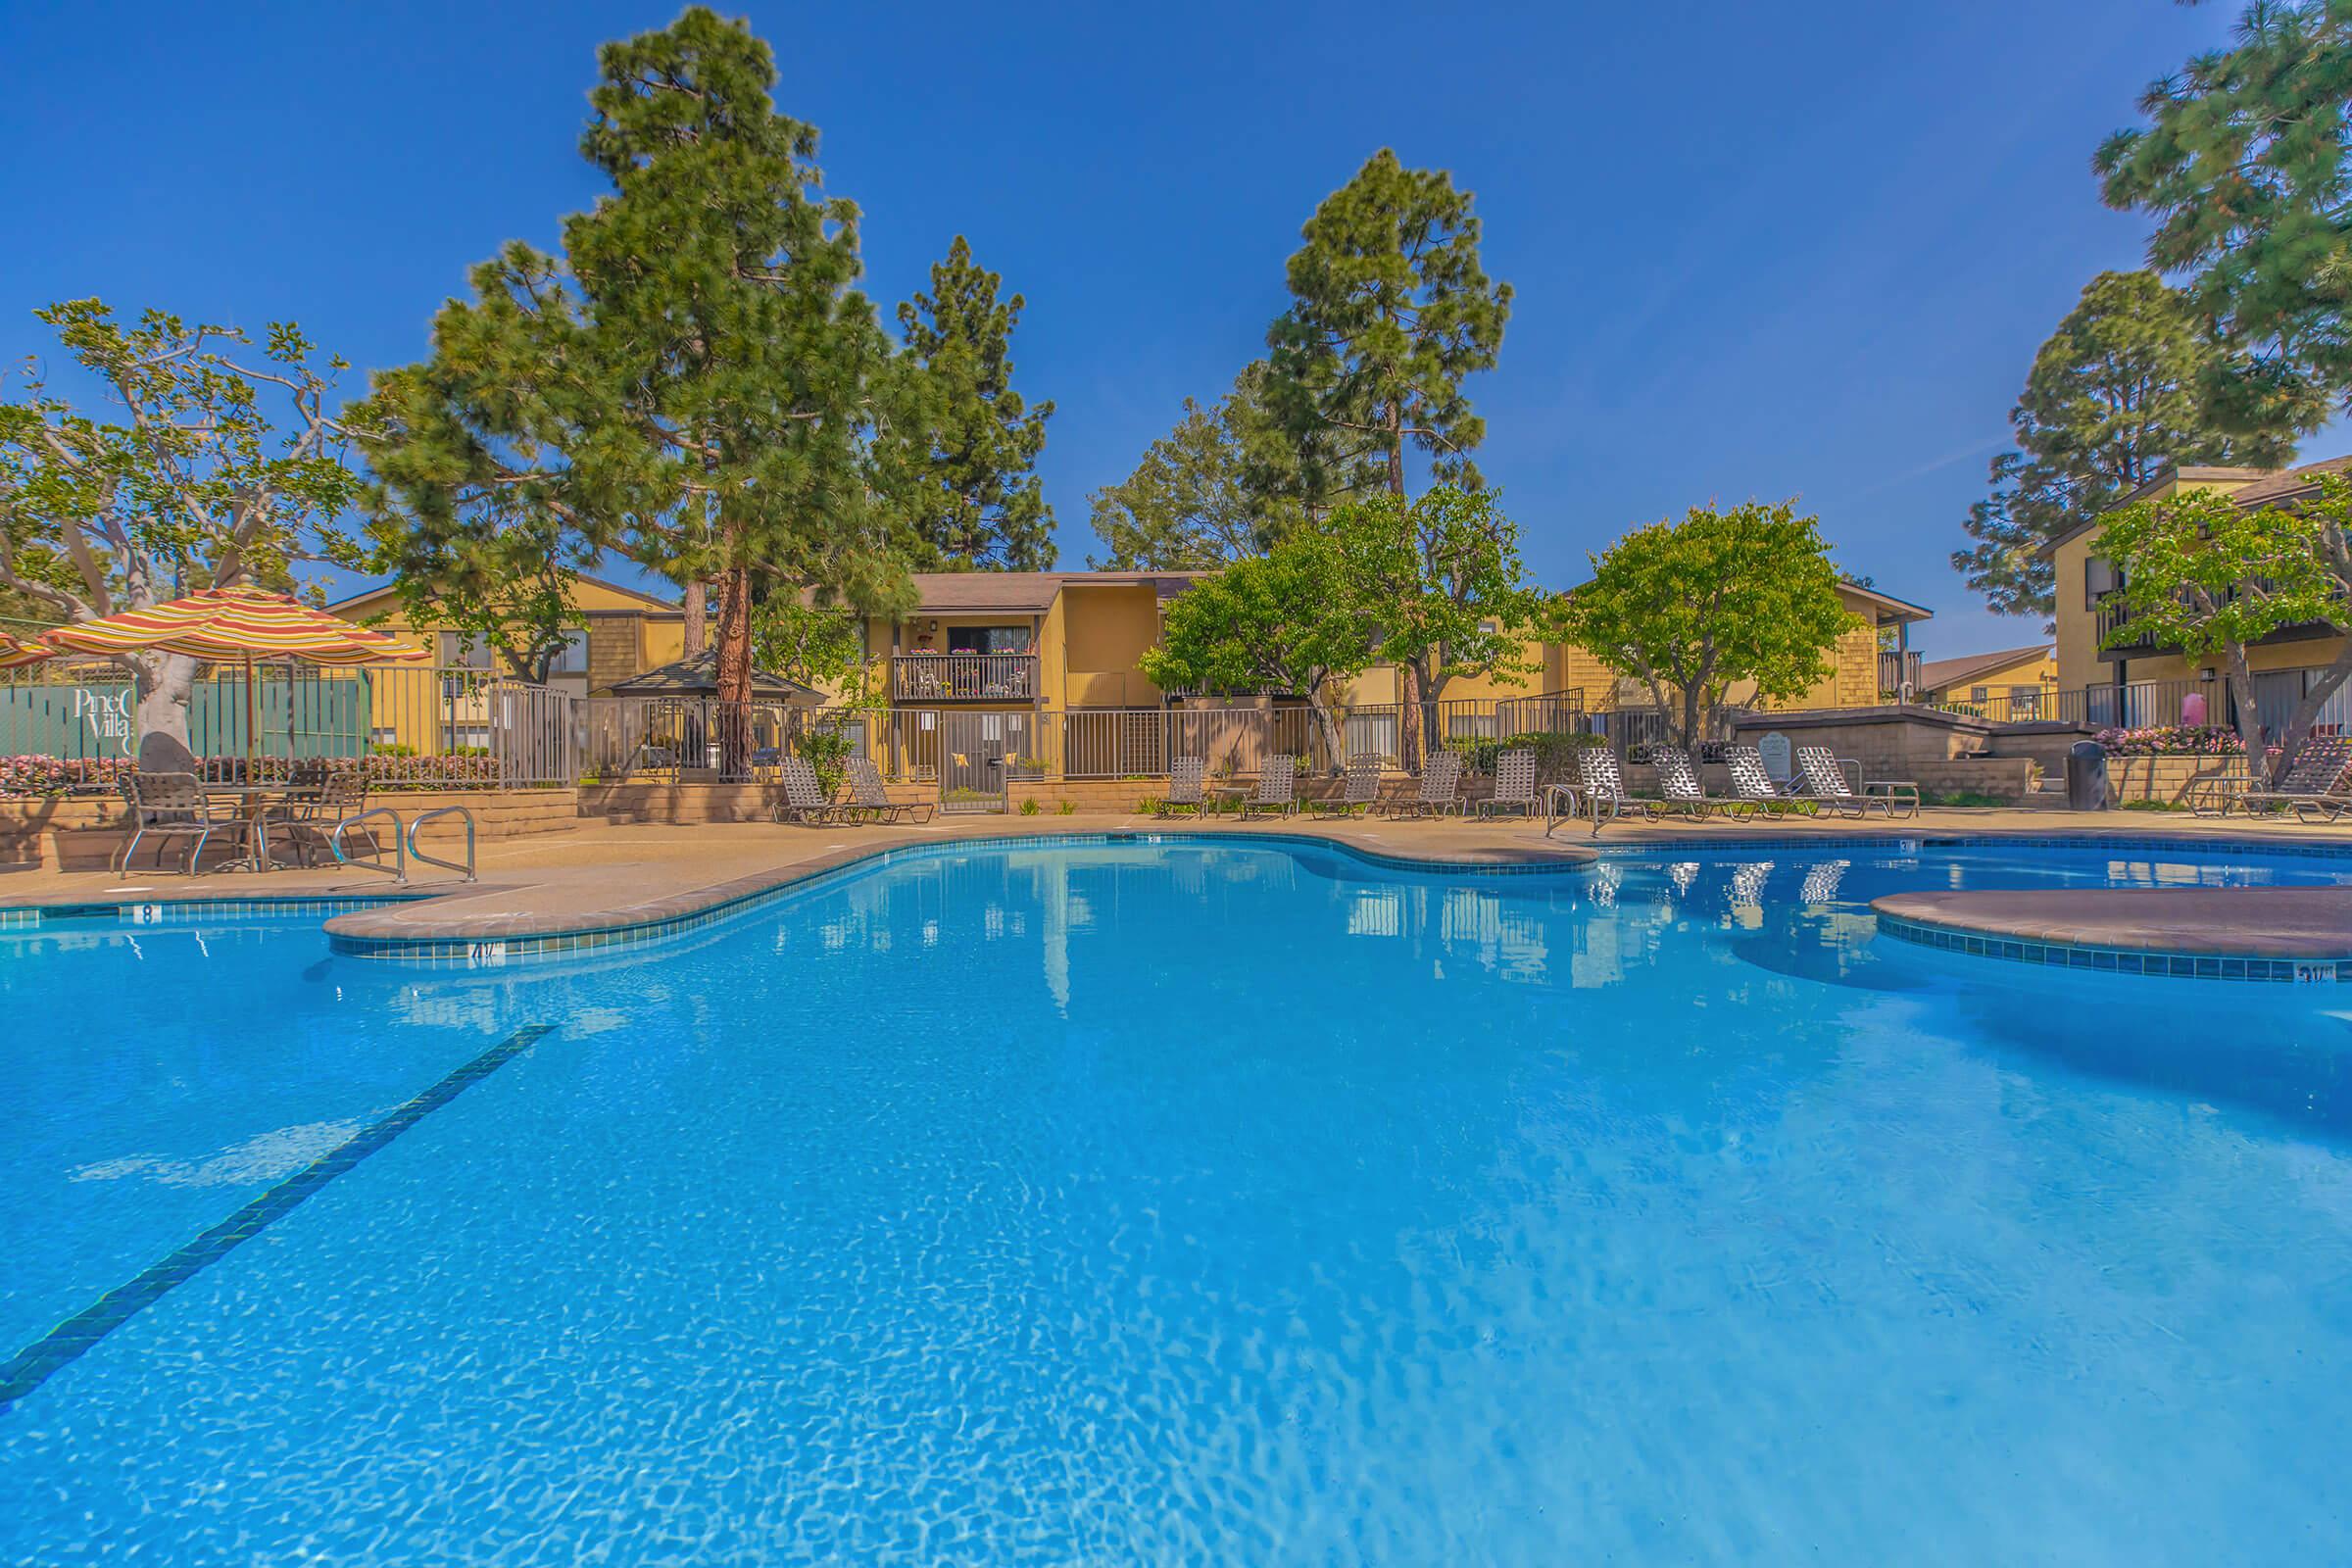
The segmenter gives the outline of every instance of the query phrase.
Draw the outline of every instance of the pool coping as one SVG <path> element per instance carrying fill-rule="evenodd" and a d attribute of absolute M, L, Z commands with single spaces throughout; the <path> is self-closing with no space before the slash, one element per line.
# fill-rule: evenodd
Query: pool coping
<path fill-rule="evenodd" d="M 2295 982 L 2352 981 L 2352 886 L 2232 888 L 1930 890 L 1885 895 L 1870 903 L 1881 934 L 1911 944 L 2006 961 L 2161 977 Z"/>
<path fill-rule="evenodd" d="M 567 923 L 564 915 L 512 913 L 454 918 L 427 929 L 383 930 L 389 919 L 379 910 L 358 910 L 336 916 L 324 924 L 331 952 L 347 956 L 469 967 L 492 966 L 526 958 L 579 954 L 663 941 L 855 871 L 874 869 L 902 858 L 974 850 L 1243 843 L 1332 849 L 1376 867 L 1475 876 L 1574 871 L 1598 858 L 1589 847 L 1551 843 L 1539 852 L 1482 850 L 1440 858 L 1368 848 L 1334 835 L 1282 831 L 1238 832 L 1194 826 L 978 835 L 840 847 L 805 860 L 586 917 L 601 923 Z M 628 919 L 600 919 L 623 911 Z"/>

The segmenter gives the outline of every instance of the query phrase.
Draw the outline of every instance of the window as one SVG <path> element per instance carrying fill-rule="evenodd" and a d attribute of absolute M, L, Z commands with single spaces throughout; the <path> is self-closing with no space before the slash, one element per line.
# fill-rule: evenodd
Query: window
<path fill-rule="evenodd" d="M 2111 563 L 2101 558 L 2091 557 L 2086 559 L 2084 565 L 2084 609 L 2095 610 L 2100 596 L 2122 586 L 2122 578 Z"/>
<path fill-rule="evenodd" d="M 442 666 L 448 668 L 490 669 L 493 665 L 493 654 L 487 644 L 477 639 L 469 643 L 466 633 L 442 632 L 439 636 L 439 661 Z"/>
<path fill-rule="evenodd" d="M 549 663 L 549 675 L 585 674 L 589 667 L 589 633 L 584 629 L 565 632 L 564 646 Z"/>
<path fill-rule="evenodd" d="M 1978 685 L 1971 688 L 1971 701 L 1981 703 L 1986 700 L 1989 694 L 1988 686 Z"/>
<path fill-rule="evenodd" d="M 948 652 L 963 654 L 1021 654 L 1030 651 L 1032 635 L 1028 626 L 965 626 L 947 628 Z"/>
<path fill-rule="evenodd" d="M 1478 625 L 1478 629 L 1481 634 L 1489 636 L 1499 635 L 1500 627 L 1498 620 L 1490 617 L 1481 619 Z"/>

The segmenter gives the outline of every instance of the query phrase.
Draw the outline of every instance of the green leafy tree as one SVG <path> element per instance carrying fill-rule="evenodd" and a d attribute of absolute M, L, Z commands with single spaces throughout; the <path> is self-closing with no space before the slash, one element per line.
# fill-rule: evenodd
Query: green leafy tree
<path fill-rule="evenodd" d="M 763 667 L 808 686 L 826 688 L 839 694 L 845 707 L 871 707 L 880 700 L 861 631 L 861 617 L 845 605 L 812 603 L 781 595 L 771 595 L 758 608 L 754 629 L 756 660 Z"/>
<path fill-rule="evenodd" d="M 1347 578 L 1348 562 L 1336 539 L 1310 528 L 1278 544 L 1267 555 L 1241 560 L 1168 603 L 1158 643 L 1141 657 L 1142 671 L 1166 691 L 1298 694 L 1310 704 L 1332 758 L 1344 755 L 1340 726 L 1332 706 L 1332 687 L 1363 672 L 1374 661 L 1384 633 L 1356 595 L 1335 591 Z"/>
<path fill-rule="evenodd" d="M 347 428 L 325 409 L 345 362 L 318 358 L 313 345 L 292 322 L 274 323 L 257 346 L 239 329 L 149 311 L 128 326 L 97 299 L 64 302 L 35 312 L 119 412 L 101 418 L 54 395 L 28 361 L 20 397 L 0 403 L 0 588 L 61 619 L 80 621 L 146 607 L 200 589 L 247 584 L 291 589 L 299 565 L 326 559 L 341 513 L 361 487 L 346 461 Z M 196 662 L 176 656 L 140 654 L 125 658 L 133 671 L 139 730 L 185 740 Z"/>
<path fill-rule="evenodd" d="M 1392 150 L 1382 149 L 1346 185 L 1325 200 L 1302 229 L 1303 244 L 1287 265 L 1292 306 L 1269 329 L 1268 401 L 1285 426 L 1304 440 L 1305 484 L 1322 494 L 1345 493 L 1360 465 L 1378 464 L 1393 495 L 1404 497 L 1407 446 L 1430 453 L 1433 475 L 1441 481 L 1474 489 L 1482 482 L 1472 458 L 1485 428 L 1461 387 L 1466 376 L 1494 366 L 1512 299 L 1510 284 L 1490 282 L 1478 257 L 1481 229 L 1470 193 L 1456 190 L 1446 172 L 1405 169 Z"/>
<path fill-rule="evenodd" d="M 1180 569 L 1212 567 L 1267 553 L 1304 512 L 1297 495 L 1298 447 L 1276 427 L 1264 402 L 1264 363 L 1256 362 L 1238 377 L 1233 389 L 1211 409 L 1187 398 L 1177 427 L 1150 447 L 1136 469 L 1124 481 L 1096 490 L 1090 499 L 1092 526 L 1109 553 L 1088 561 L 1094 569 Z"/>
<path fill-rule="evenodd" d="M 1992 494 L 1975 505 L 1964 527 L 1977 544 L 1952 556 L 1952 563 L 1997 613 L 2049 617 L 2054 612 L 2052 565 L 2039 553 L 2054 539 L 2095 516 L 2172 465 L 2209 463 L 2279 466 L 2291 459 L 2296 431 L 2290 427 L 2232 434 L 2219 428 L 2205 408 L 2220 352 L 2203 331 L 2187 302 L 2149 271 L 2098 273 L 2037 354 L 2010 418 L 2019 445 L 1991 462 Z"/>
<path fill-rule="evenodd" d="M 2235 505 L 2225 491 L 2199 490 L 2120 509 L 2106 520 L 2098 548 L 2122 572 L 2119 597 L 2126 613 L 2108 635 L 2111 643 L 2136 640 L 2145 633 L 2193 662 L 2218 658 L 2225 665 L 2246 755 L 2258 767 L 2266 745 L 2246 648 L 2261 638 L 2293 625 L 2328 624 L 2346 637 L 2333 662 L 2298 702 L 2283 735 L 2279 766 L 2290 766 L 2324 705 L 2352 677 L 2352 480 L 2339 473 L 2320 476 L 2317 496 L 2300 504 L 2248 508 Z"/>
<path fill-rule="evenodd" d="M 1503 512 L 1494 492 L 1440 486 L 1408 504 L 1393 494 L 1377 494 L 1342 505 L 1312 529 L 1333 547 L 1336 562 L 1329 590 L 1381 631 L 1374 658 L 1400 666 L 1420 704 L 1422 743 L 1433 750 L 1443 741 L 1440 708 L 1447 684 L 1461 677 L 1502 675 L 1516 677 L 1532 671 L 1523 652 L 1542 610 L 1542 595 L 1525 581 L 1515 523 Z"/>
<path fill-rule="evenodd" d="M 1557 634 L 1620 674 L 1643 681 L 1660 710 L 1677 711 L 1678 743 L 1694 748 L 1736 685 L 1750 683 L 1761 700 L 1787 700 L 1799 696 L 1831 674 L 1831 650 L 1857 621 L 1838 598 L 1838 577 L 1813 516 L 1798 515 L 1792 502 L 1768 505 L 1752 501 L 1733 509 L 1691 508 L 1681 521 L 1665 520 L 1630 532 L 1592 560 L 1593 578 L 1553 601 L 1550 612 Z"/>
<path fill-rule="evenodd" d="M 2230 47 L 2198 56 L 2148 88 L 2140 103 L 2148 123 L 2112 134 L 2093 158 L 2107 204 L 2156 218 L 2147 257 L 2166 274 L 2184 276 L 2191 299 L 2236 355 L 2212 367 L 2214 414 L 2232 429 L 2265 430 L 2295 422 L 2295 412 L 2316 396 L 2343 398 L 2352 388 L 2352 208 L 2347 208 L 2347 151 L 2352 139 L 2352 10 L 2338 0 L 2258 0 L 2244 11 Z"/>
<path fill-rule="evenodd" d="M 565 220 L 560 259 L 517 244 L 473 271 L 474 299 L 446 306 L 435 322 L 433 360 L 379 380 L 372 462 L 395 472 L 390 447 L 416 445 L 414 483 L 438 482 L 458 492 L 437 506 L 464 520 L 466 547 L 485 551 L 505 529 L 558 524 L 579 536 L 584 554 L 612 549 L 681 584 L 717 584 L 717 693 L 725 703 L 749 701 L 754 612 L 762 597 L 817 591 L 881 611 L 908 597 L 892 515 L 873 480 L 873 436 L 905 390 L 872 307 L 854 286 L 859 270 L 856 207 L 822 190 L 814 128 L 774 111 L 772 55 L 747 28 L 697 5 L 666 28 L 604 46 L 582 151 L 612 186 L 592 210 Z M 719 737 L 725 765 L 741 766 L 749 725 L 731 720 Z M 514 500 L 467 509 L 466 488 Z"/>
<path fill-rule="evenodd" d="M 1026 304 L 1021 294 L 1001 298 L 1002 276 L 974 265 L 967 240 L 958 234 L 946 259 L 930 268 L 931 290 L 897 308 L 907 356 L 922 370 L 924 411 L 905 432 L 921 446 L 909 465 L 909 523 L 924 558 L 934 564 L 1020 570 L 1048 570 L 1054 563 L 1054 518 L 1034 469 L 1054 406 L 1050 400 L 1030 407 L 1011 385 L 1010 336 Z"/>

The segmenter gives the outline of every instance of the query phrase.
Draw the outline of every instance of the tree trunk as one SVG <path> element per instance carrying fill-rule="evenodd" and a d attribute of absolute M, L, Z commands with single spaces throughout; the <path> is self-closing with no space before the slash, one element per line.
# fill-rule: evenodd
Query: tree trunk
<path fill-rule="evenodd" d="M 1315 717 L 1329 762 L 1336 768 L 1343 765 L 1347 755 L 1343 730 L 1320 687 L 1322 682 L 1319 678 L 1308 683 L 1306 693 L 1308 705 Z"/>
<path fill-rule="evenodd" d="M 1683 692 L 1683 715 L 1680 727 L 1680 745 L 1691 755 L 1694 764 L 1697 760 L 1700 740 L 1703 682 L 1686 687 Z"/>
<path fill-rule="evenodd" d="M 751 680 L 752 662 L 750 580 L 747 566 L 729 566 L 721 579 L 716 660 L 718 711 L 715 715 L 721 776 L 732 779 L 748 777 L 751 770 Z"/>
<path fill-rule="evenodd" d="M 706 645 L 706 586 L 699 574 L 690 578 L 683 586 L 682 602 L 683 617 L 683 656 L 690 659 L 702 653 Z"/>
<path fill-rule="evenodd" d="M 2226 650 L 2230 688 L 2236 710 L 2236 729 L 2245 753 L 2249 774 L 2260 781 L 2269 778 L 2266 752 L 2261 731 L 2261 723 L 2245 649 L 2243 643 L 2230 643 Z"/>
<path fill-rule="evenodd" d="M 126 738 L 134 752 L 139 741 L 150 734 L 168 736 L 190 750 L 189 710 L 197 662 L 183 656 L 164 654 L 134 654 L 125 657 L 134 673 L 136 701 L 134 734 Z"/>

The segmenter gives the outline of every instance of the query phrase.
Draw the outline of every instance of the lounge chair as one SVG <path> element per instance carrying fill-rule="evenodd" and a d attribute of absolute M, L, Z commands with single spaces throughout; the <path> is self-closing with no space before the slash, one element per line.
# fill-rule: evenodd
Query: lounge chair
<path fill-rule="evenodd" d="M 1517 810 L 1531 818 L 1538 809 L 1536 783 L 1536 756 L 1533 750 L 1521 749 L 1501 754 L 1496 762 L 1494 792 L 1489 798 L 1478 803 L 1480 816 L 1491 816 L 1505 810 Z"/>
<path fill-rule="evenodd" d="M 1743 744 L 1727 746 L 1724 752 L 1724 761 L 1734 789 L 1733 799 L 1725 804 L 1745 806 L 1751 813 L 1779 814 L 1808 808 L 1805 799 L 1785 794 L 1771 778 L 1757 747 Z"/>
<path fill-rule="evenodd" d="M 1307 803 L 1311 809 L 1348 814 L 1361 810 L 1367 812 L 1377 804 L 1384 760 L 1375 755 L 1363 754 L 1349 759 L 1347 765 L 1343 795 L 1338 800 L 1314 800 Z"/>
<path fill-rule="evenodd" d="M 1577 790 L 1570 793 L 1569 813 L 1576 814 L 1580 808 L 1592 816 L 1595 836 L 1604 818 L 1633 814 L 1646 819 L 1654 817 L 1655 802 L 1629 794 L 1623 782 L 1618 757 L 1612 747 L 1605 745 L 1582 748 L 1576 755 L 1579 782 Z"/>
<path fill-rule="evenodd" d="M 255 822 L 230 810 L 218 811 L 197 776 L 187 772 L 125 772 L 119 783 L 130 816 L 132 831 L 115 865 L 116 874 L 126 874 L 138 845 L 147 837 L 189 840 L 181 870 L 192 877 L 202 875 L 201 855 L 216 836 L 247 848 L 253 846 Z"/>
<path fill-rule="evenodd" d="M 933 808 L 929 803 L 892 802 L 876 764 L 871 757 L 851 758 L 848 762 L 848 781 L 853 797 L 852 802 L 841 809 L 846 813 L 852 811 L 869 814 L 873 820 L 892 823 L 909 820 L 920 823 L 929 820 Z"/>
<path fill-rule="evenodd" d="M 1200 757 L 1183 757 L 1174 760 L 1170 764 L 1168 793 L 1155 805 L 1154 814 L 1165 816 L 1188 810 L 1199 816 L 1203 810 L 1206 760 Z"/>
<path fill-rule="evenodd" d="M 1824 747 L 1799 747 L 1796 752 L 1798 770 L 1805 787 L 1806 798 L 1844 816 L 1866 817 L 1874 806 L 1889 817 L 1917 815 L 1920 805 L 1917 785 L 1906 781 L 1864 781 L 1861 790 L 1855 790 L 1845 771 L 1845 764 Z"/>
<path fill-rule="evenodd" d="M 2333 821 L 2352 809 L 2352 793 L 2340 789 L 2347 767 L 2352 765 L 2352 742 L 2339 738 L 2308 738 L 2276 789 L 2247 791 L 2239 800 L 2250 815 L 2255 809 L 2293 809 L 2298 821 Z"/>
<path fill-rule="evenodd" d="M 1728 805 L 1706 794 L 1690 753 L 1681 747 L 1652 746 L 1650 760 L 1658 780 L 1660 808 L 1678 810 L 1701 818 L 1710 810 Z"/>
<path fill-rule="evenodd" d="M 1253 792 L 1244 803 L 1241 814 L 1246 817 L 1257 811 L 1287 815 L 1297 812 L 1298 805 L 1295 792 L 1296 760 L 1288 756 L 1267 757 L 1261 761 L 1257 783 Z"/>
<path fill-rule="evenodd" d="M 1437 752 L 1426 757 L 1415 795 L 1411 799 L 1396 803 L 1389 814 L 1400 816 L 1439 815 L 1460 811 L 1459 789 L 1461 759 L 1459 754 L 1449 750 Z"/>
<path fill-rule="evenodd" d="M 809 762 L 805 758 L 785 758 L 779 768 L 780 796 L 774 808 L 773 818 L 778 822 L 789 820 L 810 825 L 820 824 L 837 815 L 840 810 L 826 796 Z"/>

